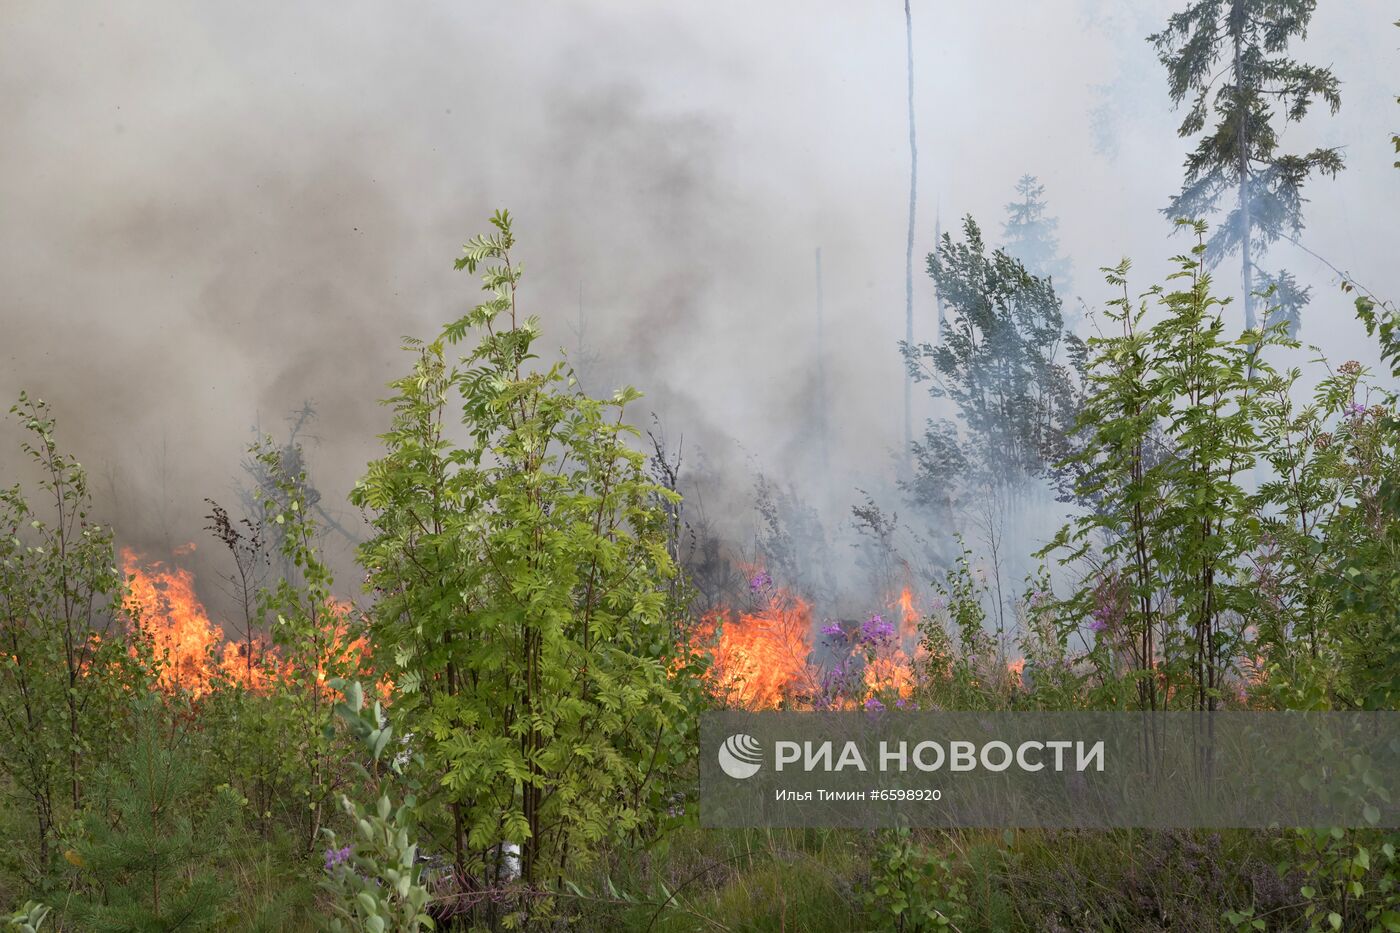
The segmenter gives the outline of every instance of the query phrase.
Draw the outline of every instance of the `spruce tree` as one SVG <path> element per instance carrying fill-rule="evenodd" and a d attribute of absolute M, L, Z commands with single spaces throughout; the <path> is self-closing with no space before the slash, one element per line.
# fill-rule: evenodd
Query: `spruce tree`
<path fill-rule="evenodd" d="M 1302 187 L 1313 173 L 1334 176 L 1344 165 L 1338 148 L 1317 148 L 1302 155 L 1279 152 L 1281 125 L 1302 120 L 1316 100 L 1322 100 L 1334 114 L 1340 106 L 1339 82 L 1330 69 L 1296 62 L 1285 55 L 1290 39 L 1305 37 L 1317 0 L 1195 0 L 1169 19 L 1165 30 L 1150 37 L 1167 69 L 1171 99 L 1175 105 L 1191 100 L 1178 134 L 1184 138 L 1205 132 L 1186 160 L 1183 188 L 1164 211 L 1173 218 L 1205 219 L 1233 195 L 1234 203 L 1208 243 L 1207 261 L 1213 264 L 1239 250 L 1245 326 L 1252 330 L 1256 323 L 1252 297 L 1260 280 L 1254 271 L 1258 255 L 1281 236 L 1295 237 L 1303 230 Z M 1212 108 L 1218 121 L 1209 130 L 1205 127 Z"/>
<path fill-rule="evenodd" d="M 1052 279 L 1058 293 L 1064 294 L 1069 288 L 1069 261 L 1059 255 L 1059 244 L 1057 236 L 1058 219 L 1047 215 L 1044 185 L 1034 176 L 1026 173 L 1016 183 L 1016 199 L 1006 205 L 1008 219 L 1003 225 L 1004 251 L 1019 261 L 1032 276 Z"/>

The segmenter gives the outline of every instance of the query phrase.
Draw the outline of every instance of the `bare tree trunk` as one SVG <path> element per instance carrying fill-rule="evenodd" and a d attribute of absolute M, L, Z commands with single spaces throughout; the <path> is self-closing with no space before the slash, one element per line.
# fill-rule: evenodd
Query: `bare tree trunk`
<path fill-rule="evenodd" d="M 913 256 L 916 210 L 917 172 L 917 153 L 915 129 L 912 28 L 912 21 L 909 0 L 905 0 L 908 90 L 909 136 L 911 163 L 909 208 L 906 253 L 906 293 L 905 342 L 910 346 L 913 342 Z M 906 370 L 903 389 L 903 413 L 904 460 L 907 464 L 912 448 L 912 375 Z"/>
<path fill-rule="evenodd" d="M 944 335 L 946 324 L 946 314 L 945 305 L 941 290 L 937 290 L 936 295 L 937 317 L 938 323 L 937 338 L 941 341 Z M 937 249 L 942 240 L 941 221 L 941 204 L 936 212 L 935 229 L 935 249 Z"/>
<path fill-rule="evenodd" d="M 1252 235 L 1252 222 L 1250 210 L 1247 106 L 1245 98 L 1242 51 L 1243 33 L 1243 21 L 1236 25 L 1234 37 L 1234 70 L 1236 102 L 1240 124 L 1238 139 L 1239 208 L 1240 212 L 1242 266 L 1241 273 L 1245 329 L 1253 329 L 1256 325 L 1253 304 L 1251 239 Z"/>
<path fill-rule="evenodd" d="M 822 253 L 821 248 L 817 247 L 815 253 L 816 300 L 815 357 L 817 384 L 816 410 L 818 421 L 820 460 L 821 469 L 825 474 L 829 461 L 829 430 L 827 406 L 828 400 L 824 359 Z"/>

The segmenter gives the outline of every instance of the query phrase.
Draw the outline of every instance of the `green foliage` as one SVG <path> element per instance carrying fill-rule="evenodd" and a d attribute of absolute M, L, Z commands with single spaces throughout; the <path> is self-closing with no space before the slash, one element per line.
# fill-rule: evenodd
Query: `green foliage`
<path fill-rule="evenodd" d="M 1070 635 L 1058 620 L 1049 570 L 1043 566 L 1036 574 L 1028 576 L 1025 589 L 1016 605 L 1019 648 L 1024 662 L 1012 697 L 1013 709 L 1068 710 L 1083 708 L 1086 700 L 1085 682 L 1088 678 L 1085 666 L 1077 663 L 1078 657 L 1072 652 Z"/>
<path fill-rule="evenodd" d="M 6 929 L 12 933 L 38 933 L 51 910 L 48 906 L 31 901 L 24 904 L 20 909 L 6 918 Z"/>
<path fill-rule="evenodd" d="M 872 930 L 863 916 L 863 895 L 873 852 L 869 834 L 832 830 L 788 830 L 775 828 L 727 831 L 685 826 L 648 848 L 618 848 L 607 860 L 573 873 L 560 900 L 568 910 L 568 929 L 582 931 L 653 930 L 663 933 L 690 933 L 711 928 L 771 933 Z"/>
<path fill-rule="evenodd" d="M 937 587 L 946 602 L 946 608 L 953 626 L 958 635 L 958 649 L 961 663 L 966 664 L 995 648 L 985 628 L 986 616 L 982 601 L 988 586 L 971 568 L 972 553 L 965 548 L 953 567 L 946 572 L 945 582 Z"/>
<path fill-rule="evenodd" d="M 1299 891 L 1305 903 L 1304 920 L 1309 933 L 1343 930 L 1400 931 L 1400 864 L 1396 850 L 1400 837 L 1397 833 L 1348 832 L 1336 827 L 1325 830 L 1298 830 L 1293 834 L 1295 849 L 1292 860 L 1284 862 L 1283 869 L 1297 868 L 1308 880 Z"/>
<path fill-rule="evenodd" d="M 1112 692 L 1119 658 L 1127 661 L 1141 708 L 1163 708 L 1174 696 L 1199 709 L 1217 709 L 1225 688 L 1224 677 L 1244 637 L 1239 619 L 1250 612 L 1258 593 L 1237 573 L 1259 544 L 1259 526 L 1251 497 L 1242 480 L 1258 460 L 1262 394 L 1284 392 L 1287 386 L 1260 357 L 1264 346 L 1285 341 L 1277 330 L 1229 341 L 1204 266 L 1204 224 L 1195 224 L 1198 241 L 1190 255 L 1177 257 L 1179 289 L 1149 291 L 1164 316 L 1147 327 L 1147 300 L 1135 307 L 1127 294 L 1127 262 L 1108 272 L 1108 281 L 1124 290 L 1107 315 L 1122 328 L 1120 335 L 1092 338 L 1085 404 L 1078 423 L 1083 446 L 1069 459 L 1079 477 L 1075 492 L 1095 507 L 1062 531 L 1048 549 L 1065 548 L 1065 562 L 1088 558 L 1096 569 L 1065 604 L 1064 623 L 1076 630 L 1089 618 L 1108 651 L 1095 654 L 1105 687 Z"/>
<path fill-rule="evenodd" d="M 92 522 L 83 470 L 57 449 L 48 408 L 23 396 L 17 407 L 52 515 L 12 488 L 0 493 L 0 784 L 4 834 L 37 844 L 6 868 L 3 902 L 29 901 L 3 925 L 33 931 L 45 923 L 109 930 L 292 929 L 320 880 L 315 911 L 331 930 L 420 930 L 442 922 L 608 929 L 1213 929 L 1400 930 L 1396 834 L 1379 830 L 1234 834 L 1121 832 L 889 834 L 814 831 L 662 832 L 686 821 L 701 667 L 688 650 L 689 585 L 676 569 L 681 524 L 674 473 L 650 473 L 627 420 L 631 389 L 601 401 L 581 394 L 568 367 L 537 358 L 538 321 L 518 318 L 510 217 L 497 214 L 493 234 L 470 241 L 459 267 L 483 275 L 487 299 L 427 343 L 410 340 L 414 370 L 393 384 L 393 424 L 353 496 L 374 528 L 360 552 L 374 600 L 367 627 L 333 597 L 308 481 L 296 445 L 254 447 L 264 517 L 247 531 L 278 542 L 284 578 L 260 595 L 239 563 L 249 678 L 255 625 L 268 618 L 283 667 L 256 689 L 223 682 L 203 696 L 146 696 L 155 667 L 144 640 L 124 633 L 110 531 Z M 1006 492 L 1063 464 L 1083 512 L 1053 544 L 1078 576 L 1060 601 L 1044 569 L 1007 601 L 962 546 L 935 586 L 941 601 L 918 626 L 926 666 L 913 699 L 925 707 L 1038 709 L 1249 706 L 1390 709 L 1400 700 L 1400 438 L 1395 396 L 1354 361 L 1331 369 L 1302 393 L 1303 371 L 1277 372 L 1263 361 L 1308 297 L 1288 275 L 1262 278 L 1280 308 L 1266 328 L 1228 339 L 1206 267 L 1223 240 L 1198 238 L 1167 286 L 1130 299 L 1126 263 L 1110 271 L 1112 335 L 1091 340 L 1092 363 L 1068 335 L 1050 282 L 1030 267 L 1056 252 L 1039 185 L 1023 178 L 1007 235 L 1014 243 L 990 256 L 970 219 L 961 244 L 945 237 L 929 265 L 955 315 L 944 344 L 904 348 L 906 361 L 956 404 L 965 424 L 930 424 L 910 487 L 920 499 L 948 504 L 977 485 Z M 793 493 L 760 483 L 761 543 L 785 578 L 825 586 L 820 521 Z M 893 542 L 899 524 L 870 500 L 854 509 L 873 590 L 889 591 L 908 570 Z M 1400 328 L 1392 308 L 1367 294 L 1356 310 L 1400 378 Z M 247 543 L 216 507 L 216 530 L 238 559 L 258 560 L 262 545 Z M 1025 669 L 1009 667 L 1003 611 L 1017 613 Z M 386 670 L 398 687 L 388 707 L 366 702 L 363 685 Z M 242 835 L 241 808 L 254 812 L 262 836 Z M 329 844 L 323 871 L 307 860 L 318 838 Z"/>
<path fill-rule="evenodd" d="M 430 896 L 423 882 L 417 843 L 412 839 L 415 799 L 409 795 L 398 808 L 394 808 L 387 789 L 380 785 L 378 801 L 372 812 L 342 794 L 340 805 L 354 830 L 352 843 L 338 849 L 336 832 L 322 829 L 328 844 L 325 867 L 329 877 L 323 884 L 333 895 L 335 916 L 328 927 L 334 933 L 353 931 L 408 933 L 435 928 L 426 911 Z M 394 734 L 378 702 L 365 709 L 361 683 L 335 680 L 331 686 L 344 691 L 345 700 L 336 705 L 336 714 L 363 744 L 374 774 L 359 766 L 368 783 L 379 785 L 380 763 Z M 401 773 L 397 764 L 391 765 L 394 774 Z"/>
<path fill-rule="evenodd" d="M 604 402 L 581 395 L 564 365 L 539 365 L 532 351 L 539 323 L 517 316 L 516 292 L 522 273 L 509 254 L 514 241 L 508 214 L 493 216 L 494 232 L 468 242 L 458 267 L 481 273 L 488 298 L 429 343 L 409 342 L 418 359 L 411 375 L 392 383 L 394 418 L 383 458 L 371 463 L 352 500 L 370 513 L 376 535 L 359 552 L 377 596 L 371 623 L 374 644 L 393 671 L 398 691 L 390 713 L 401 735 L 411 735 L 425 786 L 438 791 L 419 805 L 452 844 L 458 876 L 488 887 L 508 879 L 505 844 L 520 845 L 523 882 L 542 882 L 595 856 L 601 843 L 631 838 L 654 828 L 667 810 L 668 777 L 688 759 L 693 715 L 683 702 L 671 582 L 676 572 L 667 548 L 667 516 L 657 503 L 675 496 L 649 479 L 623 410 L 638 394 L 626 388 Z M 448 348 L 475 333 L 479 343 L 460 364 L 448 363 Z M 462 431 L 451 430 L 445 413 L 459 410 Z"/>
<path fill-rule="evenodd" d="M 1394 578 L 1400 569 L 1400 515 L 1392 478 L 1400 468 L 1400 443 L 1390 411 L 1394 399 L 1378 391 L 1359 362 L 1347 361 L 1318 382 L 1310 404 L 1299 406 L 1283 387 L 1266 396 L 1259 429 L 1274 478 L 1260 486 L 1262 546 L 1255 559 L 1254 581 L 1261 595 L 1253 621 L 1258 631 L 1258 650 L 1269 660 L 1268 685 L 1280 706 L 1390 708 L 1400 696 L 1400 665 L 1397 661 L 1400 597 Z"/>
<path fill-rule="evenodd" d="M 1051 592 L 1049 576 L 1045 570 L 1027 579 L 1027 587 L 1014 606 L 1021 657 L 1013 663 L 1008 657 L 1011 635 L 1000 639 L 988 630 L 987 599 L 989 588 L 981 568 L 973 568 L 973 553 L 964 546 L 952 565 L 934 585 L 936 597 L 932 610 L 917 622 L 918 645 L 913 698 L 917 708 L 953 710 L 1020 709 L 1073 709 L 1085 706 L 1084 673 L 1070 653 L 1066 632 L 1058 621 L 1058 607 Z"/>
<path fill-rule="evenodd" d="M 143 687 L 140 673 L 128 654 L 120 614 L 121 581 L 115 569 L 111 530 L 94 521 L 86 473 L 80 464 L 57 447 L 55 421 L 46 403 L 23 394 L 11 411 L 30 435 L 21 448 L 40 476 L 38 488 L 46 505 L 32 508 L 19 484 L 0 490 L 0 750 L 0 770 L 32 813 L 32 849 L 27 873 L 33 882 L 49 871 L 53 839 L 59 825 L 79 809 L 92 761 L 101 761 L 111 742 L 110 722 L 126 691 Z"/>
<path fill-rule="evenodd" d="M 328 851 L 327 864 L 330 877 L 326 884 L 334 896 L 333 909 L 337 915 L 328 926 L 333 933 L 360 931 L 379 933 L 433 929 L 433 922 L 425 913 L 430 895 L 420 880 L 421 868 L 417 863 L 418 846 L 411 841 L 408 832 L 414 801 L 410 796 L 396 810 L 387 795 L 381 795 L 372 812 L 342 796 L 341 804 L 345 814 L 357 829 L 353 845 L 337 850 L 335 833 L 327 829 Z"/>
<path fill-rule="evenodd" d="M 276 530 L 284 563 L 292 570 L 275 587 L 260 594 L 258 616 L 273 619 L 272 640 L 284 669 L 268 704 L 260 704 L 248 725 L 273 742 L 275 777 L 282 792 L 292 798 L 299 814 L 307 850 L 311 848 L 324 821 L 326 805 L 334 796 L 340 751 L 323 727 L 338 697 L 327 681 L 360 675 L 362 666 L 356 621 L 351 609 L 332 600 L 333 576 L 319 553 L 317 524 L 311 516 L 306 494 L 309 486 L 299 453 L 291 458 L 268 438 L 251 450 L 271 482 L 262 500 L 267 526 Z"/>
<path fill-rule="evenodd" d="M 187 730 L 155 700 L 142 704 L 133 720 L 129 742 L 112 766 L 104 771 L 100 797 L 86 824 L 87 834 L 72 857 L 88 890 L 77 899 L 73 911 L 86 930 L 116 933 L 150 933 L 215 929 L 221 921 L 230 892 L 227 883 L 209 865 L 228 836 L 235 805 L 225 792 L 204 793 L 205 775 L 189 747 Z"/>
<path fill-rule="evenodd" d="M 971 552 L 964 548 L 936 588 L 941 602 L 940 611 L 924 616 L 918 623 L 920 646 L 926 659 L 926 676 L 919 678 L 922 688 L 921 706 L 928 708 L 971 709 L 983 708 L 988 697 L 983 680 L 985 669 L 996 647 L 985 628 L 986 614 L 983 603 L 987 587 L 971 567 Z"/>
<path fill-rule="evenodd" d="M 913 933 L 932 930 L 960 929 L 970 920 L 966 884 L 948 859 L 915 843 L 907 829 L 895 830 L 891 838 L 877 850 L 872 865 L 871 886 L 866 898 L 867 910 L 880 929 Z"/>
<path fill-rule="evenodd" d="M 963 223 L 964 242 L 954 243 L 948 233 L 928 259 L 928 269 L 951 312 L 937 345 L 900 343 L 906 366 L 914 379 L 929 382 L 931 395 L 953 401 L 969 436 L 959 437 L 950 424 L 929 423 L 924 441 L 915 447 L 919 473 L 912 487 L 922 500 L 938 502 L 958 493 L 950 484 L 949 466 L 963 466 L 975 486 L 990 485 L 1016 488 L 1057 460 L 1077 406 L 1073 363 L 1081 359 L 1082 343 L 1065 329 L 1061 303 L 1049 279 L 1030 274 L 1022 262 L 1000 249 L 988 254 L 979 227 L 969 216 Z"/>
<path fill-rule="evenodd" d="M 1381 302 L 1368 295 L 1356 297 L 1355 305 L 1357 315 L 1366 328 L 1368 335 L 1377 338 L 1380 343 L 1381 359 L 1391 366 L 1391 375 L 1400 379 L 1400 314 L 1388 303 Z M 1344 283 L 1344 288 L 1349 291 L 1353 288 L 1352 283 Z"/>

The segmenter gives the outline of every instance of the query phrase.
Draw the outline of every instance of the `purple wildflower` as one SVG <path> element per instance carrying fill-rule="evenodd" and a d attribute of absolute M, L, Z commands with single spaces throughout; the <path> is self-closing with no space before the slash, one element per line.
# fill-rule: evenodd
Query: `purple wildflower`
<path fill-rule="evenodd" d="M 1356 418 L 1363 417 L 1367 411 L 1366 406 L 1355 402 L 1347 404 L 1344 410 L 1345 415 L 1350 418 Z"/>
<path fill-rule="evenodd" d="M 830 638 L 838 638 L 844 640 L 845 632 L 839 622 L 832 622 L 820 629 L 822 634 Z"/>
<path fill-rule="evenodd" d="M 765 571 L 759 571 L 756 575 L 752 577 L 749 583 L 751 592 L 756 593 L 771 587 L 773 582 L 771 576 Z"/>
<path fill-rule="evenodd" d="M 860 632 L 861 640 L 876 644 L 893 640 L 895 636 L 895 629 L 894 625 L 877 614 L 873 616 L 862 625 Z"/>
<path fill-rule="evenodd" d="M 826 710 L 838 708 L 845 685 L 844 670 L 842 665 L 838 665 L 834 670 L 824 672 L 821 678 L 819 694 L 814 698 L 814 708 L 818 710 Z"/>
<path fill-rule="evenodd" d="M 332 848 L 326 850 L 325 857 L 325 870 L 328 872 L 332 871 L 336 866 L 348 861 L 351 853 L 351 846 L 347 845 L 339 849 Z"/>
<path fill-rule="evenodd" d="M 885 711 L 885 705 L 877 698 L 871 697 L 864 702 L 864 709 L 869 713 L 878 713 Z"/>
<path fill-rule="evenodd" d="M 1117 574 L 1109 572 L 1101 576 L 1095 586 L 1093 593 L 1093 605 L 1090 612 L 1089 629 L 1097 634 L 1120 626 L 1126 614 L 1129 595 L 1126 584 Z"/>

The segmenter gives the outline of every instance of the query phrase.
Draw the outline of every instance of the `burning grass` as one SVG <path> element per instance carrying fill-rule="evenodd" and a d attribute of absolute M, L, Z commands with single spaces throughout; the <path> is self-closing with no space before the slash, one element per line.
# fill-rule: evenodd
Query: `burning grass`
<path fill-rule="evenodd" d="M 196 591 L 193 573 L 171 562 L 150 558 L 130 548 L 121 549 L 121 562 L 128 590 L 125 606 L 134 631 L 142 637 L 152 653 L 156 685 L 165 692 L 182 692 L 193 697 L 205 696 L 221 682 L 262 693 L 296 677 L 299 672 L 264 638 L 255 634 L 239 640 L 227 640 L 223 628 L 212 620 Z M 315 665 L 315 679 L 324 682 L 326 666 L 365 668 L 369 646 L 367 639 L 353 630 L 353 605 L 331 598 L 326 608 L 330 620 L 322 649 L 323 661 Z M 176 549 L 175 558 L 194 550 L 192 543 Z"/>
<path fill-rule="evenodd" d="M 717 703 L 725 707 L 752 710 L 779 709 L 841 709 L 905 704 L 916 689 L 920 613 L 911 587 L 906 586 L 885 604 L 893 620 L 877 613 L 862 622 L 830 621 L 819 626 L 810 600 L 774 583 L 766 571 L 755 571 L 750 586 L 756 605 L 748 610 L 723 608 L 705 615 L 694 631 L 693 645 L 711 659 L 706 681 Z"/>

